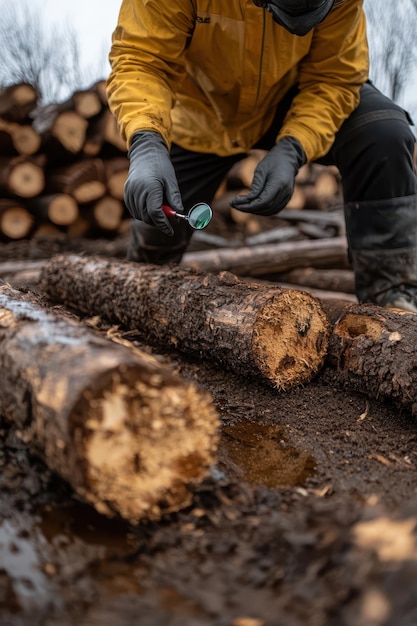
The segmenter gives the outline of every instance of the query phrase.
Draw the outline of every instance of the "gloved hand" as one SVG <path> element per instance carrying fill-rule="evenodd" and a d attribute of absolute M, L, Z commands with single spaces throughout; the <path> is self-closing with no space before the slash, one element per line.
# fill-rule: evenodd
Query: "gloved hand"
<path fill-rule="evenodd" d="M 162 210 L 162 204 L 167 204 L 182 214 L 184 210 L 174 168 L 171 162 L 168 149 L 163 139 L 157 132 L 149 131 L 142 131 L 134 134 L 128 154 L 130 161 L 129 170 L 124 189 L 124 201 L 132 217 L 145 222 L 156 227 L 167 235 L 172 236 L 174 232 L 172 226 Z"/>
<path fill-rule="evenodd" d="M 298 140 L 290 136 L 280 139 L 256 167 L 251 188 L 248 194 L 237 196 L 230 201 L 231 206 L 241 211 L 266 216 L 274 215 L 284 208 L 290 199 L 293 193 L 296 175 L 299 169 L 306 161 L 306 156 L 302 147 Z"/>

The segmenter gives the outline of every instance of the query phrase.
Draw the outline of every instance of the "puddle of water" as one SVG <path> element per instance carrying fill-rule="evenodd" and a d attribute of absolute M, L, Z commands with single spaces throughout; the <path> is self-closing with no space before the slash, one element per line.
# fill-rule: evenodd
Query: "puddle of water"
<path fill-rule="evenodd" d="M 138 550 L 138 539 L 130 532 L 128 525 L 121 520 L 107 518 L 97 513 L 93 507 L 79 503 L 75 503 L 67 507 L 55 507 L 45 506 L 41 513 L 41 520 L 39 527 L 46 541 L 55 546 L 59 545 L 64 552 L 69 550 L 76 544 L 84 545 L 90 549 L 95 547 L 99 551 L 96 558 L 90 568 L 91 573 L 95 581 L 103 584 L 109 592 L 132 591 L 139 593 L 143 591 L 130 558 Z"/>
<path fill-rule="evenodd" d="M 316 469 L 316 462 L 313 456 L 306 451 L 297 449 L 286 441 L 284 437 L 285 430 L 281 427 L 276 425 L 263 425 L 258 423 L 240 421 L 232 425 L 228 424 L 222 427 L 220 448 L 225 454 L 227 460 L 231 462 L 248 483 L 262 485 L 272 488 L 295 486 L 302 486 L 308 478 L 313 475 Z"/>

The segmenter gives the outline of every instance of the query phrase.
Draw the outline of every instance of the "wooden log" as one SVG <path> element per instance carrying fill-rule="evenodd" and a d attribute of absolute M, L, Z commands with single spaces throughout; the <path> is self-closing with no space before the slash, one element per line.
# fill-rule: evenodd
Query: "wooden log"
<path fill-rule="evenodd" d="M 94 505 L 98 511 L 111 516 L 117 513 L 134 524 L 142 519 L 159 519 L 162 514 L 180 509 L 191 502 L 191 487 L 205 476 L 213 460 L 217 444 L 218 418 L 208 394 L 182 379 L 167 367 L 163 367 L 148 355 L 100 336 L 87 327 L 45 309 L 34 297 L 2 285 L 0 289 L 0 374 L 1 380 L 0 413 L 15 425 L 19 435 L 44 459 L 48 466 L 71 484 L 77 494 Z"/>
<path fill-rule="evenodd" d="M 138 332 L 144 336 L 149 343 L 166 348 L 173 347 L 187 353 L 202 356 L 240 374 L 266 380 L 280 390 L 308 382 L 321 368 L 327 349 L 327 320 L 317 300 L 305 293 L 243 282 L 227 272 L 217 276 L 197 273 L 177 266 L 169 268 L 165 267 L 108 260 L 97 257 L 87 258 L 73 255 L 52 257 L 42 271 L 41 288 L 49 298 L 93 315 L 99 315 L 113 323 Z"/>
<path fill-rule="evenodd" d="M 21 155 L 16 157 L 10 158 L 4 157 L 0 158 L 0 190 L 8 196 L 13 195 L 22 198 L 31 198 L 39 194 L 43 191 L 45 184 L 45 175 L 41 160 Z"/>
<path fill-rule="evenodd" d="M 353 271 L 346 269 L 321 269 L 309 267 L 293 269 L 288 272 L 280 273 L 276 275 L 276 281 L 288 283 L 304 288 L 309 288 L 320 289 L 330 291 L 338 291 L 351 294 L 355 294 L 355 284 Z"/>
<path fill-rule="evenodd" d="M 96 119 L 91 121 L 88 127 L 86 138 L 86 144 L 90 150 L 93 145 L 100 147 L 100 154 L 105 155 L 108 153 L 113 156 L 125 155 L 127 151 L 126 143 L 122 138 L 118 129 L 116 120 L 112 113 L 108 109 L 104 109 L 102 113 Z"/>
<path fill-rule="evenodd" d="M 23 205 L 13 200 L 4 199 L 0 199 L 0 234 L 3 238 L 15 240 L 22 239 L 28 236 L 32 230 L 34 221 L 32 216 Z"/>
<path fill-rule="evenodd" d="M 235 163 L 231 168 L 226 176 L 227 189 L 232 190 L 244 188 L 250 188 L 252 183 L 255 169 L 261 160 L 266 156 L 267 151 L 254 149 L 248 153 L 248 156 Z"/>
<path fill-rule="evenodd" d="M 105 169 L 105 173 L 107 182 L 107 187 L 108 193 L 116 199 L 123 200 L 124 194 L 124 188 L 129 169 L 129 161 L 127 157 L 122 156 L 109 159 L 103 161 Z"/>
<path fill-rule="evenodd" d="M 49 156 L 50 161 L 74 159 L 81 152 L 86 139 L 86 134 L 88 125 L 88 121 L 74 110 L 66 110 L 59 112 L 55 105 L 47 105 L 38 114 L 33 123 L 35 130 L 41 135 L 42 141 L 42 151 Z"/>
<path fill-rule="evenodd" d="M 93 202 L 104 196 L 106 192 L 106 179 L 103 161 L 99 158 L 93 159 L 83 159 L 74 163 L 54 169 L 47 172 L 46 188 L 51 193 L 57 192 L 72 195 L 78 203 L 85 204 Z"/>
<path fill-rule="evenodd" d="M 411 411 L 412 415 L 417 417 L 417 370 L 415 366 L 417 359 L 417 315 L 395 309 L 387 309 L 371 305 L 349 305 L 335 301 L 327 301 L 323 306 L 333 326 L 327 359 L 327 363 L 334 372 L 336 379 L 340 384 L 354 389 L 372 398 L 388 399 Z"/>
<path fill-rule="evenodd" d="M 336 175 L 334 170 L 329 167 L 325 167 L 318 175 L 314 186 L 316 195 L 321 199 L 326 200 L 332 199 L 336 197 L 339 191 L 339 183 Z"/>
<path fill-rule="evenodd" d="M 38 95 L 36 89 L 30 84 L 22 82 L 12 85 L 0 90 L 0 116 L 10 121 L 21 122 L 27 120 L 28 116 L 36 107 L 38 99 Z"/>
<path fill-rule="evenodd" d="M 344 222 L 344 216 L 342 211 L 324 211 L 324 212 L 313 210 L 304 209 L 300 210 L 291 210 L 283 209 L 276 217 L 287 221 L 296 222 L 308 222 L 318 224 L 324 227 L 333 227 L 338 229 L 342 229 Z"/>
<path fill-rule="evenodd" d="M 94 225 L 100 229 L 108 232 L 117 231 L 121 223 L 124 212 L 124 206 L 122 202 L 116 198 L 106 195 L 95 202 L 92 207 L 92 213 Z"/>
<path fill-rule="evenodd" d="M 259 276 L 287 271 L 299 267 L 348 268 L 347 245 L 345 237 L 335 237 L 324 240 L 305 240 L 253 246 L 243 246 L 239 248 L 231 248 L 190 252 L 185 254 L 181 263 L 198 271 L 208 272 L 229 271 L 241 276 Z"/>
<path fill-rule="evenodd" d="M 299 237 L 300 233 L 298 228 L 289 226 L 287 227 L 283 227 L 265 230 L 253 235 L 245 237 L 245 244 L 250 246 L 255 245 L 260 245 L 272 243 L 279 243 L 285 241 L 293 240 Z"/>
<path fill-rule="evenodd" d="M 12 156 L 20 154 L 23 155 L 32 155 L 39 151 L 41 144 L 41 138 L 37 132 L 29 125 L 23 125 L 7 121 L 0 118 L 0 151 L 3 156 L 9 155 Z"/>
<path fill-rule="evenodd" d="M 97 90 L 94 86 L 90 88 L 75 91 L 72 95 L 72 100 L 74 109 L 77 113 L 88 120 L 100 114 L 103 109 L 103 103 Z"/>
<path fill-rule="evenodd" d="M 77 219 L 79 212 L 78 204 L 75 198 L 71 195 L 63 193 L 52 194 L 39 196 L 33 199 L 29 204 L 30 209 L 37 219 L 37 221 L 48 221 L 58 226 L 67 226 L 71 224 Z"/>

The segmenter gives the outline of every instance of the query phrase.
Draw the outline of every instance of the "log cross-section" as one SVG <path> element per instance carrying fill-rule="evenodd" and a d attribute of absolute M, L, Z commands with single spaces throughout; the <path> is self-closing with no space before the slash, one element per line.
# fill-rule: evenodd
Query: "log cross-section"
<path fill-rule="evenodd" d="M 46 308 L 34 297 L 2 284 L 0 288 L 0 413 L 13 424 L 18 435 L 42 457 L 50 468 L 70 483 L 77 493 L 95 506 L 97 510 L 108 515 L 119 514 L 133 523 L 143 519 L 158 519 L 163 513 L 180 509 L 191 502 L 191 487 L 204 477 L 213 461 L 217 445 L 218 417 L 209 395 L 178 376 L 168 366 L 163 367 L 148 355 L 116 343 L 68 317 Z"/>
<path fill-rule="evenodd" d="M 279 389 L 286 389 L 309 381 L 320 369 L 326 354 L 329 327 L 327 319 L 318 300 L 306 293 L 300 291 L 243 282 L 229 272 L 218 275 L 198 273 L 186 268 L 138 264 L 95 257 L 87 258 L 75 255 L 58 255 L 50 260 L 43 269 L 40 286 L 51 299 L 92 315 L 99 315 L 113 323 L 138 332 L 151 344 L 204 357 L 240 374 L 267 380 Z"/>
<path fill-rule="evenodd" d="M 330 300 L 322 304 L 334 328 L 330 337 L 327 364 L 331 367 L 338 382 L 344 386 L 348 386 L 373 398 L 388 399 L 417 415 L 417 315 L 413 313 L 363 304 L 349 305 L 343 302 Z"/>

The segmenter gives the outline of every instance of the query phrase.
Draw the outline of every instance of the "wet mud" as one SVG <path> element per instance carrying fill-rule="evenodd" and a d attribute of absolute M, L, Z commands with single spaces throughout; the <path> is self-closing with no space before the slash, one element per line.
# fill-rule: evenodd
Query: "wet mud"
<path fill-rule="evenodd" d="M 77 498 L 66 482 L 52 472 L 20 438 L 13 425 L 0 417 L 0 626 L 417 626 L 417 425 L 410 414 L 389 403 L 370 399 L 348 387 L 340 388 L 327 367 L 310 384 L 282 393 L 259 380 L 235 375 L 209 363 L 168 353 L 153 354 L 162 362 L 211 393 L 221 421 L 220 443 L 217 458 L 206 479 L 194 489 L 192 505 L 157 522 L 132 525 L 120 519 L 108 519 Z M 125 339 L 144 349 L 130 332 Z"/>

